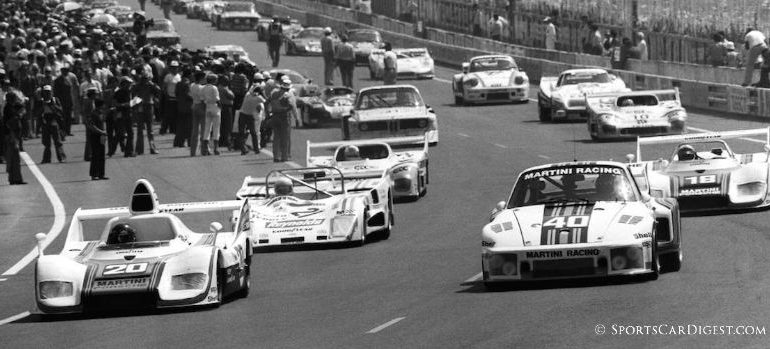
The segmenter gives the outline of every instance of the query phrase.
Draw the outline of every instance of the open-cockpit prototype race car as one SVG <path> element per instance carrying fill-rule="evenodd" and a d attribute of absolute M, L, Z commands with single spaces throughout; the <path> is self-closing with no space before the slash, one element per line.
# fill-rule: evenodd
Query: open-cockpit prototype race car
<path fill-rule="evenodd" d="M 634 275 L 644 275 L 656 279 L 661 268 L 673 271 L 679 270 L 682 258 L 678 205 L 674 199 L 654 199 L 639 190 L 633 176 L 625 164 L 605 161 L 551 164 L 527 169 L 519 175 L 508 200 L 499 202 L 492 213 L 491 222 L 482 229 L 482 276 L 485 284 L 494 288 L 495 282 Z"/>
<path fill-rule="evenodd" d="M 37 261 L 35 277 L 35 292 L 38 308 L 45 313 L 68 313 L 114 309 L 159 308 L 220 304 L 227 295 L 235 294 L 248 296 L 251 253 L 248 224 L 235 226 L 234 232 L 221 232 L 222 224 L 212 221 L 210 233 L 195 233 L 176 216 L 183 214 L 198 215 L 212 213 L 227 217 L 236 209 L 244 218 L 249 216 L 248 201 L 230 201 L 159 204 L 155 190 L 147 180 L 140 179 L 136 182 L 129 207 L 120 207 L 97 209 L 79 209 L 74 213 L 61 254 L 43 254 L 44 234 L 37 234 L 40 255 Z M 87 240 L 90 236 L 99 234 L 96 240 Z"/>
<path fill-rule="evenodd" d="M 636 163 L 631 166 L 638 181 L 648 186 L 649 192 L 653 197 L 672 197 L 677 199 L 683 211 L 712 211 L 763 208 L 770 206 L 770 196 L 768 196 L 768 177 L 769 173 L 768 156 L 770 152 L 770 128 L 670 136 L 639 138 L 637 143 Z M 647 161 L 642 160 L 642 147 L 654 145 L 675 145 L 670 158 Z M 729 139 L 742 140 L 764 144 L 762 152 L 738 154 L 733 151 L 725 141 Z M 762 140 L 748 138 L 762 136 Z"/>
<path fill-rule="evenodd" d="M 264 179 L 247 176 L 237 194 L 237 198 L 250 198 L 251 212 L 250 221 L 252 246 L 257 249 L 288 245 L 336 243 L 352 242 L 357 245 L 363 245 L 367 238 L 376 234 L 383 239 L 388 239 L 393 224 L 392 207 L 392 199 L 389 195 L 389 181 L 382 171 L 345 175 L 338 169 L 330 167 L 315 167 L 271 171 Z"/>
<path fill-rule="evenodd" d="M 678 89 L 664 90 L 603 93 L 585 96 L 587 116 L 587 124 L 590 137 L 595 140 L 602 139 L 621 139 L 635 138 L 639 136 L 656 136 L 686 133 L 686 126 L 687 114 L 681 103 Z"/>
<path fill-rule="evenodd" d="M 374 171 L 383 172 L 388 176 L 389 186 L 383 191 L 392 192 L 393 199 L 406 198 L 417 199 L 426 193 L 429 180 L 428 161 L 428 153 L 429 141 L 427 133 L 424 137 L 401 137 L 348 141 L 316 143 L 307 142 L 307 166 L 329 166 L 338 168 L 347 176 L 356 176 Z M 380 185 L 380 182 L 374 182 L 367 180 L 362 180 L 354 184 L 357 188 L 368 185 Z M 315 155 L 320 150 L 333 150 L 332 155 Z M 423 143 L 420 149 L 413 148 L 421 139 Z M 412 149 L 402 150 L 408 146 Z M 399 151 L 394 150 L 395 146 Z"/>

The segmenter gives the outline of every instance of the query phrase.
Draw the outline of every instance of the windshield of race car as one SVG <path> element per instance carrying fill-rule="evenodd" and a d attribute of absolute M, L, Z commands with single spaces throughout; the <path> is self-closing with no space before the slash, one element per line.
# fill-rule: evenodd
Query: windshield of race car
<path fill-rule="evenodd" d="M 636 95 L 632 96 L 622 96 L 617 98 L 616 106 L 620 107 L 650 106 L 655 106 L 659 105 L 657 97 L 653 95 Z"/>
<path fill-rule="evenodd" d="M 324 35 L 323 29 L 318 28 L 315 28 L 311 29 L 305 29 L 301 31 L 297 34 L 296 38 L 303 39 L 321 39 Z"/>
<path fill-rule="evenodd" d="M 395 88 L 388 88 L 369 90 L 360 94 L 356 104 L 356 109 L 363 110 L 383 108 L 406 107 L 415 107 L 424 106 L 424 103 L 420 95 L 415 89 L 407 87 L 397 87 Z"/>
<path fill-rule="evenodd" d="M 710 160 L 713 159 L 723 159 L 732 158 L 733 156 L 732 152 L 725 142 L 721 141 L 703 141 L 705 142 L 682 143 L 676 147 L 672 156 L 672 161 Z M 694 155 L 692 158 L 682 159 L 679 158 L 679 154 L 685 153 L 679 151 L 685 148 L 686 146 L 694 150 Z"/>
<path fill-rule="evenodd" d="M 523 173 L 516 184 L 508 203 L 508 208 L 553 203 L 611 201 L 637 201 L 638 195 L 636 188 L 623 168 L 609 165 L 576 165 L 555 168 L 539 169 Z"/>
<path fill-rule="evenodd" d="M 563 74 L 560 78 L 557 84 L 559 86 L 572 85 L 584 83 L 606 83 L 610 82 L 610 78 L 609 74 L 602 72 L 604 73 L 585 73 Z"/>
<path fill-rule="evenodd" d="M 366 31 L 350 31 L 349 34 L 349 41 L 354 42 L 379 42 L 380 40 L 379 36 L 376 32 Z"/>
<path fill-rule="evenodd" d="M 224 8 L 225 13 L 226 12 L 254 12 L 255 6 L 253 3 L 245 2 L 236 2 L 232 3 L 227 3 Z"/>
<path fill-rule="evenodd" d="M 512 58 L 506 57 L 489 57 L 487 58 L 478 58 L 471 61 L 470 66 L 470 72 L 475 72 L 494 71 L 515 69 L 516 65 Z"/>
<path fill-rule="evenodd" d="M 427 52 L 423 50 L 418 51 L 416 50 L 411 50 L 409 51 L 403 51 L 397 52 L 397 58 L 401 59 L 408 58 L 415 58 L 422 57 L 427 55 Z"/>
<path fill-rule="evenodd" d="M 336 161 L 359 161 L 367 159 L 372 160 L 384 159 L 388 157 L 389 153 L 388 149 L 385 145 L 379 144 L 371 144 L 369 145 L 361 145 L 357 146 L 359 151 L 357 157 L 353 158 L 348 158 L 345 152 L 346 148 L 342 147 L 338 149 L 337 154 L 335 157 Z"/>

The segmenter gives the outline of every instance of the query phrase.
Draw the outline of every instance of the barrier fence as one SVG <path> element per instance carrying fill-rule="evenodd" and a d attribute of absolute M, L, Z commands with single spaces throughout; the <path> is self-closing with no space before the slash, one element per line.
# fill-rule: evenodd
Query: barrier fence
<path fill-rule="evenodd" d="M 392 43 L 394 47 L 427 47 L 437 62 L 458 67 L 473 56 L 492 53 L 505 53 L 514 56 L 518 64 L 529 76 L 533 82 L 539 81 L 542 76 L 554 76 L 567 69 L 578 67 L 608 67 L 607 57 L 603 57 L 524 47 L 433 28 L 426 29 L 426 39 L 415 37 L 413 25 L 382 16 L 371 15 L 364 22 L 371 20 L 372 27 L 380 30 L 384 39 Z M 743 72 L 736 69 L 707 74 L 699 66 L 682 64 L 663 64 L 667 62 L 635 61 L 636 69 L 632 71 L 607 69 L 622 78 L 633 89 L 662 89 L 679 88 L 683 106 L 715 111 L 770 118 L 770 89 L 746 88 L 717 81 L 703 81 L 689 76 L 720 78 L 728 77 L 734 81 L 740 81 L 735 75 Z M 345 8 L 315 3 L 305 0 L 254 0 L 260 12 L 276 15 L 289 15 L 309 25 L 330 26 L 338 30 L 348 28 L 369 27 L 369 23 L 361 23 L 356 12 Z M 686 77 L 675 76 L 664 76 L 666 72 L 688 67 L 690 71 L 683 72 Z M 655 70 L 657 73 L 645 73 L 641 70 Z M 306 9 L 312 9 L 313 13 L 308 13 Z"/>

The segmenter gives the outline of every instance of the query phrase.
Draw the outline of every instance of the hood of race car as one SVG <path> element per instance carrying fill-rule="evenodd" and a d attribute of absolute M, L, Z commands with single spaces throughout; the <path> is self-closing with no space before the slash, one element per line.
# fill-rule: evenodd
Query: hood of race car
<path fill-rule="evenodd" d="M 398 60 L 398 71 L 411 71 L 419 69 L 425 69 L 430 68 L 430 60 L 426 57 L 411 57 L 407 58 L 402 58 Z"/>
<path fill-rule="evenodd" d="M 221 18 L 223 19 L 228 18 L 252 18 L 257 19 L 261 18 L 257 13 L 244 11 L 238 11 L 236 12 L 225 12 L 221 14 Z"/>
<path fill-rule="evenodd" d="M 357 110 L 355 114 L 354 114 L 357 121 L 369 121 L 382 120 L 405 119 L 425 117 L 429 114 L 426 107 L 422 106 L 416 107 L 404 107 L 384 108 L 380 108 L 368 110 Z"/>
<path fill-rule="evenodd" d="M 623 88 L 614 83 L 580 83 L 582 84 L 567 85 L 559 87 L 558 89 L 553 92 L 554 96 L 560 96 L 566 99 L 583 99 L 586 94 L 590 95 L 593 94 L 617 91 L 622 91 Z"/>
<path fill-rule="evenodd" d="M 262 205 L 252 208 L 252 219 L 255 229 L 264 234 L 279 234 L 283 236 L 300 236 L 311 234 L 323 235 L 320 231 L 330 231 L 330 220 L 334 217 L 336 201 L 325 201 L 317 200 L 311 201 L 301 200 L 291 197 L 282 197 L 278 196 L 269 200 Z"/>
<path fill-rule="evenodd" d="M 563 244 L 610 242 L 634 239 L 634 234 L 649 233 L 653 223 L 652 213 L 644 204 L 637 202 L 600 202 L 591 203 L 574 203 L 537 205 L 521 207 L 502 211 L 484 229 L 484 235 L 496 241 L 496 247 L 539 246 Z"/>
<path fill-rule="evenodd" d="M 493 87 L 503 87 L 511 85 L 512 77 L 519 72 L 512 70 L 500 70 L 498 71 L 489 71 L 481 72 L 469 73 L 466 79 L 475 78 L 479 81 L 478 87 L 484 88 Z"/>

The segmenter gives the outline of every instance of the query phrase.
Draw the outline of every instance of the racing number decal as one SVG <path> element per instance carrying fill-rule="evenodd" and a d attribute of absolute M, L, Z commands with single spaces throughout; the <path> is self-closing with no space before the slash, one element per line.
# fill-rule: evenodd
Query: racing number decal
<path fill-rule="evenodd" d="M 541 234 L 541 245 L 547 245 L 577 243 L 582 243 L 587 242 L 587 233 L 593 204 L 583 205 L 570 205 L 558 204 L 553 206 L 546 206 L 544 210 Z"/>
<path fill-rule="evenodd" d="M 125 274 L 142 273 L 146 271 L 149 264 L 145 262 L 143 263 L 121 264 L 106 265 L 102 275 L 114 275 Z"/>
<path fill-rule="evenodd" d="M 703 175 L 699 176 L 694 176 L 684 177 L 683 180 L 684 181 L 686 185 L 711 184 L 717 183 L 716 182 L 716 175 Z"/>
<path fill-rule="evenodd" d="M 316 207 L 308 207 L 306 210 L 293 212 L 291 214 L 299 218 L 300 218 L 312 215 L 320 212 L 321 210 L 320 208 Z"/>

